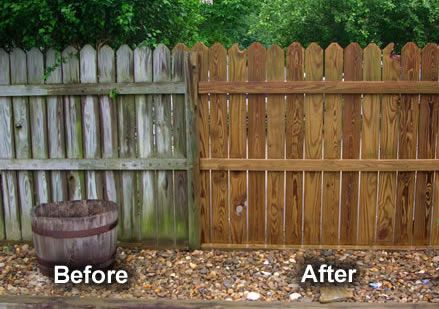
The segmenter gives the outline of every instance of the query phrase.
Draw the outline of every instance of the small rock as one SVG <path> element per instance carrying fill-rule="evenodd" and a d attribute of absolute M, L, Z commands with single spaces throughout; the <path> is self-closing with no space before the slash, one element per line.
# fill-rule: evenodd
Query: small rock
<path fill-rule="evenodd" d="M 289 298 L 292 302 L 293 301 L 297 300 L 302 297 L 301 294 L 297 293 L 292 293 L 293 294 L 290 294 Z"/>
<path fill-rule="evenodd" d="M 197 265 L 193 263 L 189 263 L 189 266 L 193 269 L 197 268 Z"/>
<path fill-rule="evenodd" d="M 247 295 L 247 300 L 254 301 L 256 301 L 260 299 L 260 294 L 256 292 L 249 292 Z"/>
<path fill-rule="evenodd" d="M 439 263 L 439 256 L 436 256 L 432 258 L 432 261 L 436 263 Z"/>
<path fill-rule="evenodd" d="M 328 303 L 342 301 L 353 298 L 353 291 L 346 288 L 340 287 L 322 287 L 320 290 L 320 297 L 319 299 L 320 303 Z"/>
<path fill-rule="evenodd" d="M 373 289 L 377 289 L 381 287 L 382 285 L 382 283 L 378 282 L 373 282 L 369 283 L 369 286 L 373 288 Z"/>

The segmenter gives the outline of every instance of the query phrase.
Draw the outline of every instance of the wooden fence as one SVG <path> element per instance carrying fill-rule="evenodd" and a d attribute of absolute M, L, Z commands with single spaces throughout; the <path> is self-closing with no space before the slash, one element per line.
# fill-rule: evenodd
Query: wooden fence
<path fill-rule="evenodd" d="M 192 49 L 199 52 L 199 84 L 198 123 L 201 171 L 199 192 L 201 216 L 201 240 L 204 247 L 264 247 L 284 245 L 395 245 L 439 245 L 439 190 L 438 169 L 439 84 L 438 79 L 439 51 L 437 44 L 428 44 L 422 50 L 412 43 L 404 46 L 400 56 L 393 53 L 393 43 L 382 50 L 372 43 L 363 49 L 357 44 L 351 44 L 344 49 L 334 43 L 324 50 L 314 43 L 305 48 L 295 42 L 285 50 L 277 46 L 266 47 L 254 42 L 247 50 L 241 50 L 235 45 L 228 50 L 218 43 L 208 48 L 199 43 Z"/>
<path fill-rule="evenodd" d="M 97 51 L 88 45 L 79 50 L 69 46 L 60 54 L 50 49 L 44 54 L 35 48 L 26 52 L 17 48 L 8 53 L 0 48 L 0 169 L 1 173 L 0 216 L 0 238 L 11 240 L 31 240 L 30 214 L 33 206 L 40 203 L 73 199 L 108 199 L 120 204 L 119 239 L 126 241 L 141 241 L 151 245 L 185 247 L 198 243 L 198 232 L 193 230 L 197 219 L 194 214 L 193 173 L 195 150 L 193 107 L 189 101 L 190 73 L 189 56 L 185 45 L 177 45 L 171 52 L 165 45 L 159 45 L 154 51 L 143 46 L 132 50 L 126 45 L 120 47 L 116 52 L 106 45 Z"/>

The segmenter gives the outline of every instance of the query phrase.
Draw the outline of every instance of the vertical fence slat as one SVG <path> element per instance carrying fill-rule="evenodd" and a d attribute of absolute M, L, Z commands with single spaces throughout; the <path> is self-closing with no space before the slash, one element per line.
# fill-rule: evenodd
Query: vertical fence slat
<path fill-rule="evenodd" d="M 303 177 L 303 172 L 286 172 L 286 179 L 285 232 L 285 240 L 286 244 L 301 244 L 302 240 Z M 304 139 L 304 94 L 287 95 L 286 118 L 286 159 L 303 159 Z M 293 43 L 287 48 L 286 77 L 287 81 L 299 80 L 303 80 L 304 76 L 304 48 L 298 43 Z"/>
<path fill-rule="evenodd" d="M 340 229 L 340 244 L 356 244 L 358 226 L 357 222 L 358 210 L 358 194 L 359 172 L 342 172 L 341 210 Z M 358 159 L 360 155 L 361 117 L 361 95 L 344 95 L 343 120 L 343 148 L 342 159 Z M 362 48 L 356 43 L 352 43 L 345 48 L 344 53 L 344 76 L 345 80 L 362 80 Z"/>
<path fill-rule="evenodd" d="M 322 231 L 321 240 L 322 244 L 338 244 L 338 239 L 340 188 L 340 172 L 323 172 L 323 191 L 322 220 Z M 324 122 L 324 159 L 339 159 L 341 155 L 341 137 L 342 125 L 343 97 L 340 95 L 327 95 L 325 97 Z M 332 43 L 325 51 L 325 80 L 336 81 L 341 80 L 343 75 L 343 50 L 337 43 Z"/>
<path fill-rule="evenodd" d="M 266 211 L 265 206 L 265 172 L 249 171 L 248 176 L 248 194 L 249 241 L 251 243 L 265 243 L 265 215 Z M 265 149 L 266 139 L 265 134 L 266 130 L 265 123 L 265 95 L 248 95 L 248 158 L 253 159 L 260 159 L 265 158 Z M 266 49 L 261 43 L 253 43 L 248 49 L 248 81 L 265 81 L 266 77 Z"/>
<path fill-rule="evenodd" d="M 376 212 L 377 198 L 378 172 L 361 172 L 359 220 L 358 225 L 358 245 L 372 245 L 375 239 Z M 361 159 L 378 159 L 379 143 L 380 100 L 380 96 L 375 94 L 368 94 L 364 96 L 362 104 L 362 136 Z M 363 57 L 363 79 L 370 81 L 381 81 L 381 51 L 377 45 L 373 44 L 369 44 L 364 50 Z"/>
<path fill-rule="evenodd" d="M 107 95 L 99 97 L 101 121 L 101 136 L 102 158 L 118 158 L 118 140 L 117 117 L 117 103 L 115 99 Z M 98 75 L 99 83 L 108 83 L 116 81 L 116 76 L 115 57 L 113 49 L 108 46 L 102 46 L 98 52 Z M 119 204 L 121 208 L 120 202 L 121 200 L 120 196 L 121 192 L 120 183 L 120 173 L 111 171 L 105 171 L 104 182 L 105 186 L 104 194 L 104 198 Z"/>
<path fill-rule="evenodd" d="M 97 96 L 86 96 L 82 98 L 82 111 L 84 140 L 84 158 L 101 158 L 100 128 L 99 105 Z M 80 52 L 80 75 L 81 83 L 97 83 L 97 56 L 96 51 L 91 45 L 85 45 Z M 87 199 L 102 199 L 103 193 L 102 172 L 90 171 L 86 171 L 86 195 Z"/>
<path fill-rule="evenodd" d="M 155 200 L 154 181 L 154 171 L 146 171 L 144 172 L 139 172 L 137 183 L 138 187 L 139 207 L 140 224 L 139 228 L 136 232 L 136 238 L 150 245 L 157 245 L 157 227 L 156 223 L 157 216 Z M 138 136 L 137 143 L 140 158 L 150 158 L 154 156 L 153 125 L 153 104 L 151 95 L 135 95 L 136 109 L 136 113 Z M 144 47 L 139 47 L 134 50 L 134 78 L 135 82 L 152 82 L 152 52 L 150 48 Z"/>
<path fill-rule="evenodd" d="M 187 171 L 174 171 L 174 196 L 175 218 L 175 223 L 176 243 L 178 247 L 187 247 L 188 243 L 188 176 Z M 185 120 L 186 100 L 185 95 L 177 94 L 173 96 L 173 124 L 174 156 L 177 157 L 185 157 L 187 152 L 186 144 L 187 140 L 186 131 L 186 118 Z M 188 49 L 184 44 L 177 44 L 172 51 L 172 81 L 184 81 L 185 67 L 187 64 L 188 59 L 187 55 Z"/>
<path fill-rule="evenodd" d="M 212 242 L 221 243 L 227 243 L 229 240 L 229 230 L 228 219 L 229 215 L 228 202 L 228 175 L 227 171 L 212 171 L 211 176 L 212 202 Z M 211 158 L 227 158 L 228 150 L 228 136 L 227 113 L 227 100 L 226 95 L 220 94 L 211 94 L 210 99 L 210 121 L 211 143 Z M 209 50 L 209 68 L 211 81 L 227 81 L 227 68 L 226 49 L 220 44 L 214 44 Z"/>
<path fill-rule="evenodd" d="M 396 205 L 396 172 L 380 172 L 379 179 L 378 207 L 376 240 L 378 244 L 388 244 L 393 243 L 394 235 L 394 220 Z M 382 101 L 380 147 L 380 159 L 397 159 L 397 152 L 399 125 L 398 107 L 399 101 L 399 95 L 382 95 Z M 400 58 L 392 54 L 394 45 L 393 43 L 387 46 L 383 51 L 383 67 L 382 80 L 399 80 L 400 76 Z"/>
<path fill-rule="evenodd" d="M 58 159 L 65 158 L 65 123 L 63 97 L 61 96 L 47 96 L 47 120 L 48 138 L 49 158 L 54 159 Z M 46 84 L 58 84 L 62 83 L 62 70 L 61 53 L 56 51 L 53 49 L 49 49 L 46 53 L 46 63 L 45 70 L 47 75 Z M 66 172 L 60 171 L 51 171 L 51 197 L 54 202 L 66 200 L 68 196 L 67 185 Z"/>
<path fill-rule="evenodd" d="M 210 243 L 210 226 L 211 228 L 210 219 L 211 214 L 210 207 L 210 171 L 200 171 L 199 180 L 200 178 L 198 197 L 200 213 L 200 239 L 201 243 Z M 208 94 L 199 96 L 196 119 L 196 125 L 198 130 L 197 135 L 199 151 L 199 158 L 209 158 L 209 126 L 208 119 L 209 115 L 208 108 Z M 198 72 L 200 81 L 208 81 L 208 68 L 209 64 L 208 57 L 208 48 L 202 43 L 198 42 L 193 46 L 192 51 L 197 54 L 198 62 Z"/>
<path fill-rule="evenodd" d="M 64 102 L 66 141 L 67 157 L 75 159 L 83 158 L 82 118 L 81 107 L 81 98 L 78 96 L 64 96 Z M 67 84 L 74 83 L 79 83 L 80 79 L 78 50 L 70 46 L 65 49 L 62 54 L 63 83 Z M 73 200 L 82 199 L 85 197 L 84 172 L 70 171 L 67 176 L 68 178 L 68 189 L 69 199 Z"/>
<path fill-rule="evenodd" d="M 321 236 L 320 233 L 321 207 L 321 190 L 322 172 L 305 172 L 305 186 L 304 209 L 304 244 L 319 244 Z M 319 94 L 313 94 L 305 96 L 305 157 L 308 159 L 322 159 L 322 141 L 323 119 L 323 95 Z M 312 42 L 305 51 L 305 64 L 306 80 L 320 81 L 323 77 L 323 52 L 320 46 Z"/>
<path fill-rule="evenodd" d="M 398 172 L 396 208 L 395 217 L 395 230 L 394 243 L 401 245 L 411 244 L 413 239 L 413 215 L 415 187 L 415 172 Z M 419 104 L 419 95 L 402 95 L 400 106 L 400 115 L 399 122 L 400 126 L 398 159 L 416 159 L 417 135 Z M 413 43 L 407 43 L 403 48 L 401 52 L 401 80 L 419 80 L 420 60 L 420 49 Z M 423 211 L 423 208 L 418 208 L 414 211 Z"/>
<path fill-rule="evenodd" d="M 175 214 L 173 204 L 173 179 L 172 171 L 157 171 L 157 187 L 158 193 L 157 197 L 158 205 L 158 246 L 167 246 L 175 243 Z M 154 95 L 154 102 L 156 121 L 156 137 L 157 153 L 158 157 L 170 157 L 172 154 L 172 143 L 171 99 L 171 95 Z M 160 44 L 154 51 L 153 56 L 153 78 L 155 82 L 165 81 L 169 81 L 171 77 L 171 61 L 169 49 L 164 45 Z"/>
<path fill-rule="evenodd" d="M 267 179 L 267 242 L 270 244 L 284 244 L 284 227 L 283 223 L 284 211 L 284 172 L 268 172 Z M 269 159 L 283 159 L 285 151 L 285 95 L 268 95 L 267 102 L 267 154 Z M 267 81 L 285 81 L 284 50 L 277 45 L 273 45 L 267 51 Z"/>
<path fill-rule="evenodd" d="M 31 131 L 32 157 L 36 159 L 48 159 L 47 125 L 47 117 L 46 98 L 42 97 L 29 97 L 29 103 L 30 111 Z M 43 84 L 44 80 L 44 57 L 40 50 L 36 48 L 32 48 L 27 54 L 28 84 Z M 49 175 L 47 171 L 36 171 L 34 175 L 36 194 L 36 204 L 49 202 L 50 192 Z"/>
<path fill-rule="evenodd" d="M 122 158 L 131 158 L 135 157 L 136 114 L 134 96 L 132 95 L 124 95 L 117 98 L 119 150 L 119 156 Z M 120 202 L 122 210 L 119 216 L 121 217 L 120 224 L 120 237 L 124 240 L 131 240 L 135 239 L 134 232 L 138 225 L 138 219 L 136 213 L 135 174 L 131 171 L 122 171 L 121 176 L 121 187 L 122 197 Z M 123 45 L 118 49 L 116 54 L 117 60 L 117 82 L 133 82 L 134 77 L 133 72 L 133 52 L 127 45 Z"/>
<path fill-rule="evenodd" d="M 16 159 L 27 159 L 31 158 L 30 123 L 29 114 L 28 98 L 24 97 L 16 97 L 12 99 L 12 104 L 14 116 L 15 155 Z M 34 192 L 32 172 L 26 171 L 18 171 L 18 184 L 20 207 L 14 211 L 18 212 L 12 216 L 20 216 L 22 231 L 22 238 L 27 240 L 31 238 L 30 220 L 31 210 L 34 204 L 33 196 Z M 11 69 L 11 84 L 27 84 L 27 72 L 26 55 L 23 50 L 16 48 L 10 53 Z"/>
<path fill-rule="evenodd" d="M 21 238 L 20 227 L 19 206 L 17 182 L 16 172 L 12 171 L 8 172 L 2 170 L 1 174 L 2 182 L 3 207 L 0 211 L 0 238 L 6 238 L 12 240 L 18 240 Z M 0 97 L 0 158 L 5 159 L 12 159 L 14 155 L 13 122 L 14 123 L 11 99 L 7 97 Z M 1 48 L 0 51 L 0 85 L 6 85 L 10 84 L 10 61 L 9 54 Z"/>
<path fill-rule="evenodd" d="M 439 227 L 438 212 L 439 196 L 434 194 L 433 190 L 437 185 L 438 179 L 434 179 L 435 172 L 417 172 L 416 201 L 414 219 L 414 244 L 419 245 L 428 245 L 431 238 L 431 244 L 438 244 L 437 232 Z M 421 95 L 420 100 L 418 154 L 418 159 L 433 159 L 437 153 L 436 137 L 438 133 L 439 119 L 439 97 L 436 95 Z M 422 49 L 421 60 L 421 79 L 425 81 L 438 81 L 439 65 L 439 49 L 437 45 L 433 44 L 428 44 Z"/>
<path fill-rule="evenodd" d="M 230 171 L 230 205 L 231 243 L 246 243 L 248 238 L 247 231 L 248 227 L 247 222 L 247 179 L 246 172 L 238 171 Z M 230 158 L 246 158 L 246 145 L 247 133 L 246 129 L 247 125 L 246 116 L 246 97 L 242 94 L 235 94 L 230 96 Z M 247 81 L 246 52 L 240 50 L 238 44 L 234 44 L 228 51 L 229 61 L 229 81 Z"/>

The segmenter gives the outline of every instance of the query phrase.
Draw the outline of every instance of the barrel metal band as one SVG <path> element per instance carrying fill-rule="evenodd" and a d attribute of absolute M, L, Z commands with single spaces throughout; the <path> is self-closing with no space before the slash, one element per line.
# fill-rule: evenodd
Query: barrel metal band
<path fill-rule="evenodd" d="M 118 220 L 113 222 L 113 223 L 91 229 L 74 231 L 57 231 L 41 229 L 37 227 L 32 224 L 32 231 L 36 234 L 43 236 L 46 236 L 59 239 L 66 238 L 78 238 L 94 236 L 100 234 L 107 232 L 111 230 L 117 226 Z"/>
<path fill-rule="evenodd" d="M 42 258 L 37 255 L 36 257 L 38 264 L 43 266 L 47 268 L 52 268 L 55 266 L 60 265 L 64 265 L 72 267 L 77 267 L 79 266 L 74 264 L 70 265 L 69 263 L 64 263 L 49 261 Z M 100 265 L 107 262 L 111 260 L 114 260 L 116 256 L 116 251 L 110 255 L 105 256 L 98 259 L 94 259 L 93 261 L 92 268 L 99 268 Z"/>

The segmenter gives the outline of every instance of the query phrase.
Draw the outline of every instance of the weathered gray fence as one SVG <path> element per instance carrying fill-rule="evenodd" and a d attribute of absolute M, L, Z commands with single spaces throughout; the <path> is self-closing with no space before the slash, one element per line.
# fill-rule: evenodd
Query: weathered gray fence
<path fill-rule="evenodd" d="M 0 171 L 1 175 L 0 206 L 0 239 L 17 240 L 29 240 L 31 236 L 30 213 L 35 204 L 53 201 L 84 199 L 108 199 L 120 204 L 119 239 L 127 241 L 142 241 L 151 245 L 184 247 L 198 243 L 198 232 L 193 230 L 195 221 L 192 180 L 194 152 L 193 106 L 189 103 L 188 89 L 191 85 L 189 78 L 190 58 L 184 45 L 178 45 L 171 51 L 162 44 L 154 50 L 141 46 L 133 50 L 125 45 L 114 51 L 107 45 L 97 50 L 88 45 L 79 50 L 69 46 L 61 54 L 49 49 L 45 54 L 35 48 L 26 52 L 17 48 L 8 53 L 0 48 Z"/>

